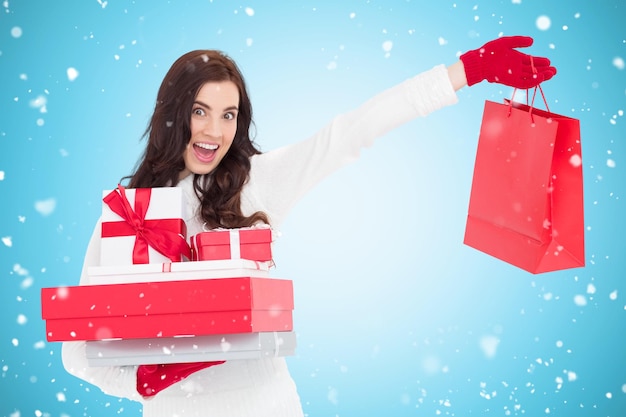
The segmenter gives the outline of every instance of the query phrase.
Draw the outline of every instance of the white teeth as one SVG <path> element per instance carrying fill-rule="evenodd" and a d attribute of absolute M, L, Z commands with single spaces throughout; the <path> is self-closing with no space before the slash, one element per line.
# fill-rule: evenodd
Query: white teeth
<path fill-rule="evenodd" d="M 218 147 L 218 145 L 202 143 L 196 143 L 195 146 L 201 147 L 201 148 L 209 150 L 216 150 Z"/>

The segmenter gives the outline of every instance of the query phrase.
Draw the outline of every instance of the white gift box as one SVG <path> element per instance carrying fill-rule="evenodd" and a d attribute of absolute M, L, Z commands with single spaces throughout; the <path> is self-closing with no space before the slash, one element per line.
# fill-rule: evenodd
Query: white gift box
<path fill-rule="evenodd" d="M 123 229 L 126 224 L 125 219 L 111 209 L 107 202 L 102 201 L 102 233 L 100 252 L 100 266 L 130 265 L 137 263 L 156 263 L 171 262 L 172 260 L 149 245 L 147 251 L 147 258 L 140 262 L 135 259 L 133 251 L 137 237 L 131 227 L 127 227 L 128 231 L 120 232 L 116 229 Z M 186 244 L 186 226 L 184 222 L 184 215 L 186 203 L 182 189 L 178 187 L 161 187 L 148 189 L 124 189 L 124 194 L 133 212 L 137 213 L 141 211 L 136 204 L 136 192 L 142 193 L 140 199 L 149 192 L 149 196 L 145 212 L 145 227 L 164 227 L 164 225 L 153 226 L 156 220 L 165 220 L 171 224 L 166 226 L 172 233 L 181 235 L 176 240 L 176 244 L 180 244 L 180 238 Z M 103 200 L 110 194 L 115 192 L 119 194 L 119 190 L 103 190 Z M 115 231 L 105 233 L 104 232 L 112 229 Z M 181 258 L 173 261 L 185 260 Z"/>
<path fill-rule="evenodd" d="M 240 259 L 232 260 L 174 262 L 110 266 L 98 266 L 88 267 L 89 285 L 114 284 L 119 284 L 135 282 L 154 282 L 201 279 L 246 277 L 261 278 L 269 277 L 272 262 L 262 262 Z"/>
<path fill-rule="evenodd" d="M 249 359 L 288 356 L 294 355 L 296 346 L 296 334 L 290 330 L 282 332 L 271 332 L 168 338 L 134 339 L 86 342 L 86 354 L 89 366 L 111 366 L 160 364 Z"/>

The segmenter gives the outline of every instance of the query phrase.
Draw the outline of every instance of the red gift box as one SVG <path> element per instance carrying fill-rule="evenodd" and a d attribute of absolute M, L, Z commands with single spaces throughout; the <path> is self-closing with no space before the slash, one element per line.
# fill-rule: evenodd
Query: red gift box
<path fill-rule="evenodd" d="M 271 245 L 273 238 L 272 229 L 266 228 L 253 227 L 251 228 L 227 229 L 218 229 L 200 233 L 191 237 L 191 251 L 192 260 L 196 261 L 230 259 L 247 259 L 261 262 L 272 261 L 272 256 Z"/>
<path fill-rule="evenodd" d="M 42 316 L 46 323 L 47 341 L 58 341 L 130 339 L 276 331 L 291 331 L 293 327 L 292 315 L 293 305 L 293 281 L 283 279 L 242 277 L 158 282 L 43 288 L 41 293 L 42 307 Z"/>

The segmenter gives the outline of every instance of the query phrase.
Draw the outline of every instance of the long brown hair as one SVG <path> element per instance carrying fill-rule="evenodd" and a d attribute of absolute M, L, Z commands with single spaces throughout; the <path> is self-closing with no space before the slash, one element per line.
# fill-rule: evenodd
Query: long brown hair
<path fill-rule="evenodd" d="M 201 201 L 201 216 L 210 228 L 220 227 L 233 228 L 250 226 L 260 221 L 268 223 L 267 216 L 261 212 L 256 212 L 249 216 L 244 216 L 241 210 L 241 191 L 248 179 L 250 168 L 250 157 L 260 153 L 250 137 L 250 128 L 252 124 L 252 107 L 243 77 L 235 62 L 222 52 L 213 50 L 195 50 L 185 54 L 175 61 L 164 78 L 159 89 L 154 111 L 144 135 L 147 139 L 147 145 L 143 155 L 138 162 L 134 173 L 130 177 L 129 188 L 147 188 L 177 185 L 179 180 L 179 174 L 185 167 L 183 154 L 191 136 L 190 123 L 193 103 L 200 88 L 207 82 L 232 81 L 239 89 L 239 101 L 236 134 L 230 149 L 218 166 L 210 173 L 204 176 L 194 174 L 194 187 Z"/>

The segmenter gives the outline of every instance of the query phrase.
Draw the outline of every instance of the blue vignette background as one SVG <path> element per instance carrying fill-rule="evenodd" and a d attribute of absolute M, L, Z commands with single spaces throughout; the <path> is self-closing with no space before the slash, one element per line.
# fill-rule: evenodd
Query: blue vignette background
<path fill-rule="evenodd" d="M 307 195 L 292 213 L 275 248 L 276 276 L 295 280 L 295 329 L 298 335 L 297 355 L 287 359 L 308 416 L 395 415 L 626 416 L 625 190 L 626 78 L 626 4 L 620 0 L 559 2 L 555 0 L 451 1 L 307 1 L 273 2 L 102 0 L 56 2 L 4 0 L 0 6 L 0 196 L 0 254 L 2 330 L 0 337 L 0 416 L 140 416 L 140 405 L 106 395 L 63 371 L 59 343 L 47 343 L 40 313 L 40 288 L 77 283 L 87 242 L 100 211 L 101 190 L 111 188 L 132 169 L 144 145 L 140 139 L 148 121 L 160 81 L 171 64 L 181 53 L 200 48 L 223 49 L 237 61 L 248 81 L 255 112 L 257 142 L 264 151 L 308 137 L 338 113 L 348 111 L 376 93 L 437 64 L 452 64 L 460 53 L 501 35 L 525 34 L 536 38 L 528 53 L 550 57 L 560 73 L 543 86 L 551 111 L 581 120 L 585 195 L 586 267 L 534 276 L 461 244 L 484 99 L 500 101 L 511 96 L 511 89 L 486 83 L 459 91 L 460 103 L 395 130 L 364 151 L 360 160 L 336 173 Z"/>

